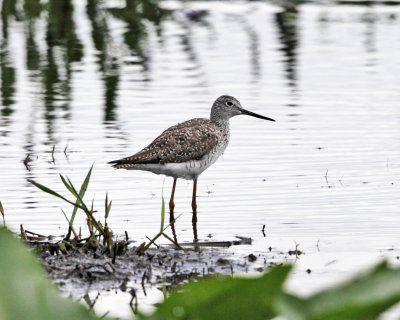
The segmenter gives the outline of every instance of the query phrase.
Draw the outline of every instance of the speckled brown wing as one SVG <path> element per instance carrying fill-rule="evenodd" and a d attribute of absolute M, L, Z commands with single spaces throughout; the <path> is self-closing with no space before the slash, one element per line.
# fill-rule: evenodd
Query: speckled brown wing
<path fill-rule="evenodd" d="M 148 146 L 134 155 L 111 162 L 115 168 L 127 168 L 136 164 L 149 164 L 180 163 L 192 160 L 199 160 L 218 144 L 218 127 L 207 119 L 198 118 L 189 120 L 171 127 L 166 130 L 159 136 Z"/>

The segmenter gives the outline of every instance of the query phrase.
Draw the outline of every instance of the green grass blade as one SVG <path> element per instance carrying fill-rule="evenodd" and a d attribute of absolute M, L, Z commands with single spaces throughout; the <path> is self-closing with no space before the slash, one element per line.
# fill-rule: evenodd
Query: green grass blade
<path fill-rule="evenodd" d="M 105 219 L 108 219 L 112 204 L 112 200 L 111 200 L 106 207 Z"/>
<path fill-rule="evenodd" d="M 58 193 L 48 188 L 41 184 L 34 181 L 35 180 L 27 179 L 28 183 L 29 182 L 38 188 L 43 191 L 59 198 L 79 208 L 84 209 L 81 205 L 73 203 Z"/>
<path fill-rule="evenodd" d="M 171 222 L 161 231 L 163 232 L 168 229 L 171 225 L 171 224 L 176 222 L 180 217 L 182 214 L 179 215 Z"/>
<path fill-rule="evenodd" d="M 60 174 L 60 176 L 63 182 L 71 193 L 74 195 L 77 200 L 76 203 L 81 205 L 84 209 L 85 211 L 89 211 L 86 205 L 83 201 L 81 196 L 79 195 L 71 181 L 67 176 L 68 183 Z M 68 184 L 68 188 L 67 186 Z"/>
<path fill-rule="evenodd" d="M 108 193 L 106 193 L 105 204 L 105 220 L 107 220 L 108 219 L 110 210 L 111 210 L 112 200 L 109 202 L 108 201 Z"/>
<path fill-rule="evenodd" d="M 166 300 L 168 296 L 167 291 L 167 289 L 165 285 L 163 285 L 162 288 L 163 296 L 164 300 Z"/>
<path fill-rule="evenodd" d="M 162 233 L 164 229 L 165 215 L 165 203 L 164 198 L 162 195 L 162 199 L 161 216 L 161 225 L 160 232 Z"/>
<path fill-rule="evenodd" d="M 67 189 L 73 194 L 73 190 L 70 185 L 66 180 L 60 173 L 59 175 L 61 180 Z"/>
<path fill-rule="evenodd" d="M 91 213 L 83 202 L 81 198 L 76 192 L 72 184 L 70 185 L 72 192 L 78 201 L 74 202 L 70 201 L 56 192 L 30 179 L 27 179 L 28 181 L 41 190 L 52 195 L 62 199 L 67 202 L 83 210 L 87 215 L 87 216 L 91 218 L 92 222 L 95 227 L 100 233 L 104 235 L 104 230 L 101 225 L 98 224 Z M 65 184 L 69 185 L 68 184 L 64 178 Z M 71 183 L 70 180 L 69 183 Z"/>
<path fill-rule="evenodd" d="M 72 191 L 74 194 L 74 195 L 78 195 L 78 193 L 73 184 L 72 185 L 72 181 L 67 177 L 67 179 L 71 187 Z"/>
<path fill-rule="evenodd" d="M 69 225 L 70 230 L 68 231 L 69 233 L 72 232 L 74 234 L 75 238 L 78 238 L 78 236 L 74 228 L 63 209 L 61 209 L 62 212 Z M 65 238 L 69 238 L 69 234 L 68 236 Z"/>
<path fill-rule="evenodd" d="M 93 165 L 92 165 L 84 180 L 84 181 L 81 186 L 79 193 L 80 198 L 83 199 L 83 198 L 88 187 L 88 185 L 90 180 L 93 167 Z M 71 216 L 70 222 L 70 226 L 72 227 L 77 211 L 78 208 L 75 206 Z M 77 202 L 75 203 L 79 204 L 77 199 Z"/>
<path fill-rule="evenodd" d="M 108 193 L 106 193 L 105 204 L 105 222 L 107 219 L 107 215 L 108 201 Z"/>
<path fill-rule="evenodd" d="M 109 215 L 109 213 L 111 209 L 112 204 L 112 200 L 111 200 L 107 209 L 107 218 Z"/>

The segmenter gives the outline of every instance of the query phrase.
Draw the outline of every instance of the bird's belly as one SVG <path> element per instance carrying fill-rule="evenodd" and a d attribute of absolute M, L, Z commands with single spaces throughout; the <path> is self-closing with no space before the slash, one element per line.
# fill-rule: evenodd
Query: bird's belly
<path fill-rule="evenodd" d="M 176 178 L 180 178 L 188 180 L 196 179 L 199 175 L 216 161 L 222 153 L 224 149 L 223 150 L 213 150 L 198 160 L 191 160 L 186 162 L 178 163 L 152 164 L 139 164 L 127 169 L 134 170 L 143 170 L 152 172 L 156 174 L 161 174 L 169 176 Z"/>

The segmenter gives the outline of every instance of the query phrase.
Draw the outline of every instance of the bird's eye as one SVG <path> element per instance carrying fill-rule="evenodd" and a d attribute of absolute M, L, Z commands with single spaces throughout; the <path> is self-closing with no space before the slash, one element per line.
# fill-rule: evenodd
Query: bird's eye
<path fill-rule="evenodd" d="M 229 106 L 233 106 L 233 103 L 230 101 L 229 101 L 225 103 L 227 104 L 225 105 Z"/>

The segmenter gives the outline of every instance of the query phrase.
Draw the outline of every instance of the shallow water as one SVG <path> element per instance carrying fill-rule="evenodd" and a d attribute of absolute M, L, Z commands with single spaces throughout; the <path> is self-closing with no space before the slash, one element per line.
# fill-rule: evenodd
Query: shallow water
<path fill-rule="evenodd" d="M 12 5 L 13 1 L 2 1 L 0 66 L 1 70 L 0 143 L 0 198 L 5 210 L 7 225 L 17 231 L 21 223 L 28 230 L 46 234 L 66 233 L 66 223 L 60 208 L 72 212 L 68 205 L 34 188 L 25 180 L 29 177 L 66 195 L 58 176 L 60 172 L 79 185 L 94 161 L 94 171 L 86 198 L 102 213 L 106 191 L 113 202 L 109 223 L 117 235 L 127 231 L 131 237 L 139 241 L 158 233 L 162 191 L 168 199 L 173 179 L 144 172 L 113 170 L 106 162 L 137 152 L 169 126 L 190 118 L 208 116 L 212 102 L 221 94 L 231 94 L 238 98 L 246 109 L 277 119 L 274 123 L 244 116 L 231 119 L 231 142 L 223 157 L 200 177 L 198 185 L 198 233 L 200 239 L 226 240 L 238 235 L 254 238 L 254 246 L 231 249 L 263 253 L 269 246 L 285 252 L 298 246 L 306 254 L 296 261 L 297 270 L 288 286 L 299 292 L 308 293 L 341 279 L 385 256 L 398 265 L 399 222 L 400 132 L 400 57 L 400 6 L 325 5 L 302 4 L 295 13 L 265 2 L 160 2 L 159 7 L 132 8 L 121 2 L 76 1 L 69 7 L 61 0 L 50 7 L 50 20 L 44 7 Z M 177 232 L 179 241 L 191 241 L 193 237 L 191 222 L 191 182 L 178 180 L 176 195 Z M 160 292 L 149 299 L 149 303 L 161 297 Z M 28 155 L 30 160 L 27 168 L 23 162 Z M 122 309 L 115 308 L 113 312 L 117 316 Z M 260 232 L 265 224 L 266 237 Z"/>

